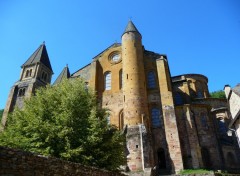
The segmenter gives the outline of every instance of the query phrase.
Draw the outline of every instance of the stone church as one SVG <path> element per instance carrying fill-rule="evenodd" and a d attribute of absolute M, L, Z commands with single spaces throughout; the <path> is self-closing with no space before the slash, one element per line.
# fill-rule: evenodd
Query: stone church
<path fill-rule="evenodd" d="M 231 120 L 226 99 L 218 99 L 210 97 L 208 87 L 208 78 L 200 74 L 187 74 L 175 76 L 171 76 L 168 60 L 166 55 L 147 50 L 142 43 L 142 36 L 132 21 L 129 21 L 121 37 L 121 43 L 115 43 L 110 46 L 94 57 L 89 64 L 71 74 L 67 66 L 63 70 L 53 84 L 58 84 L 62 79 L 80 77 L 85 80 L 86 85 L 95 90 L 101 107 L 109 109 L 108 121 L 116 126 L 126 134 L 126 144 L 127 168 L 131 171 L 147 171 L 153 168 L 162 173 L 167 172 L 174 173 L 184 169 L 195 168 L 218 169 L 239 169 L 240 165 L 240 156 L 239 149 L 237 145 L 236 136 L 227 136 L 228 125 Z M 30 57 L 22 66 L 20 79 L 15 83 L 10 92 L 5 109 L 1 125 L 5 126 L 7 121 L 7 114 L 13 110 L 15 106 L 22 108 L 24 99 L 33 95 L 36 88 L 52 83 L 51 79 L 53 72 L 47 52 L 44 42 Z"/>

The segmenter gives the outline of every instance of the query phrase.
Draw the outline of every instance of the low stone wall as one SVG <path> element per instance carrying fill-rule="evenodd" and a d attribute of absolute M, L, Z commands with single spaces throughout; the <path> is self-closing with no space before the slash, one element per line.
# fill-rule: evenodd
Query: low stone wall
<path fill-rule="evenodd" d="M 84 166 L 78 163 L 74 163 L 55 158 L 51 157 L 47 157 L 35 154 L 29 152 L 25 152 L 20 150 L 12 149 L 4 147 L 0 147 L 0 176 L 42 176 L 40 175 L 49 176 L 73 176 L 77 175 L 82 176 L 80 175 L 89 176 L 123 176 L 123 174 L 112 172 L 91 167 Z"/>

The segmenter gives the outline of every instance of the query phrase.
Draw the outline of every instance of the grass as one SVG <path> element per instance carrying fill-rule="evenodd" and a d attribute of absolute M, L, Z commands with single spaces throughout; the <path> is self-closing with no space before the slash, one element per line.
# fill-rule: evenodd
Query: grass
<path fill-rule="evenodd" d="M 210 170 L 200 169 L 187 169 L 186 170 L 182 170 L 178 173 L 181 175 L 192 174 L 209 174 L 214 172 Z"/>

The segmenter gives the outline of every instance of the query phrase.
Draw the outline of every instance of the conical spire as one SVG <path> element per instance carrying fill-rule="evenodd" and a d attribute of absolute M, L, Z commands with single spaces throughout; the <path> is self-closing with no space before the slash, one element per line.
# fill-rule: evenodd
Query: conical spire
<path fill-rule="evenodd" d="M 44 41 L 43 44 L 41 44 L 38 48 L 30 57 L 22 66 L 22 69 L 24 66 L 33 65 L 31 64 L 41 63 L 45 65 L 47 67 L 52 71 L 51 63 L 50 62 L 46 48 L 45 43 Z"/>
<path fill-rule="evenodd" d="M 63 79 L 68 79 L 70 76 L 70 72 L 67 64 L 62 71 L 53 84 L 54 85 L 61 83 Z"/>
<path fill-rule="evenodd" d="M 130 19 L 125 30 L 122 35 L 128 32 L 136 32 L 140 34 L 138 30 L 131 20 Z"/>

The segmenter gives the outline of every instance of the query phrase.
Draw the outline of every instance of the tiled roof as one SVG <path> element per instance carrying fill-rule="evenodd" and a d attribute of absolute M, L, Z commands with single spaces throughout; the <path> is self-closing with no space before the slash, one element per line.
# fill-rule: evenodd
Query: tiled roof
<path fill-rule="evenodd" d="M 236 93 L 236 94 L 240 96 L 240 83 L 238 84 L 233 88 L 232 87 L 232 91 Z"/>
<path fill-rule="evenodd" d="M 128 22 L 128 23 L 126 28 L 124 32 L 123 33 L 123 34 L 129 32 L 136 32 L 140 34 L 136 27 L 131 20 Z"/>
<path fill-rule="evenodd" d="M 59 83 L 64 79 L 68 79 L 70 76 L 70 72 L 68 66 L 65 66 L 63 70 L 62 71 L 53 84 L 54 85 L 58 84 Z"/>
<path fill-rule="evenodd" d="M 51 63 L 50 62 L 46 48 L 45 43 L 44 43 L 42 44 L 38 47 L 38 48 L 30 57 L 22 66 L 22 67 L 38 63 L 42 63 L 52 71 Z"/>

